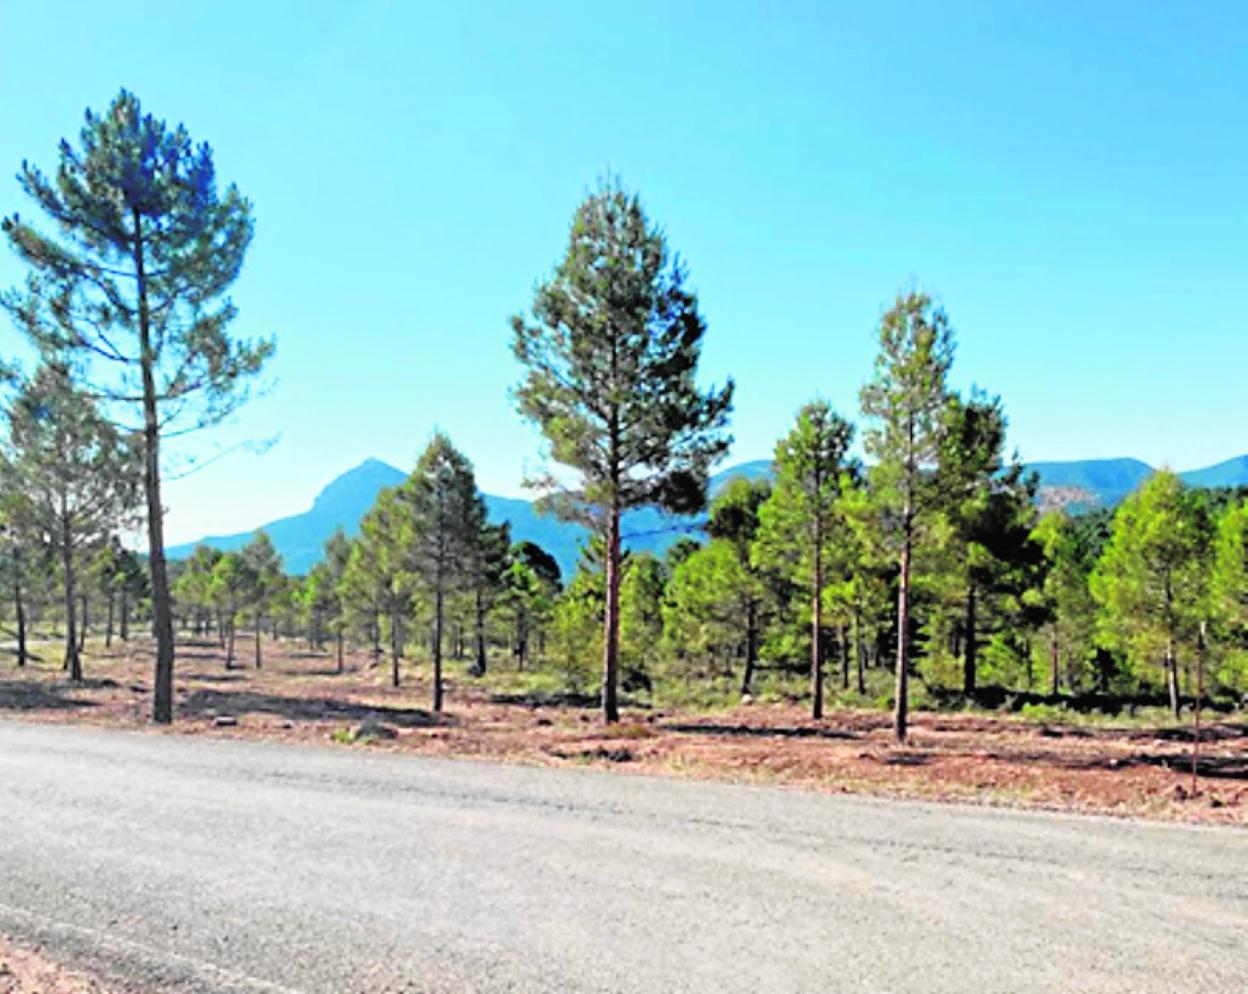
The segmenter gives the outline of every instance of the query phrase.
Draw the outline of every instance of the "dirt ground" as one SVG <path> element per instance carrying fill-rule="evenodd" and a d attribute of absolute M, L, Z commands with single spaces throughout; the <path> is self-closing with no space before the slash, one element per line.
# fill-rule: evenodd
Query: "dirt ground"
<path fill-rule="evenodd" d="M 120 989 L 107 986 L 97 978 L 59 965 L 48 959 L 39 948 L 16 944 L 0 935 L 0 994 L 123 994 Z"/>
<path fill-rule="evenodd" d="M 180 645 L 176 680 L 177 720 L 169 734 L 203 734 L 237 738 L 260 738 L 455 757 L 565 766 L 586 765 L 646 774 L 775 783 L 817 790 L 1099 813 L 1169 820 L 1248 824 L 1248 720 L 1221 721 L 1205 725 L 1197 793 L 1191 795 L 1191 731 L 1185 728 L 1072 724 L 973 714 L 915 714 L 907 745 L 893 743 L 889 715 L 874 711 L 835 711 L 820 722 L 811 721 L 800 704 L 755 704 L 712 713 L 628 708 L 620 725 L 604 728 L 590 702 L 549 700 L 499 692 L 492 681 L 467 677 L 462 662 L 448 662 L 446 712 L 431 714 L 426 666 L 405 664 L 402 687 L 389 688 L 387 667 L 375 668 L 365 654 L 349 654 L 343 675 L 330 656 L 266 641 L 263 669 L 250 667 L 250 643 L 240 643 L 240 667 L 227 670 L 215 642 Z M 151 647 L 133 643 L 89 654 L 84 685 L 71 686 L 55 664 L 59 649 L 47 643 L 41 664 L 0 671 L 0 715 L 22 719 L 156 730 L 150 725 Z"/>

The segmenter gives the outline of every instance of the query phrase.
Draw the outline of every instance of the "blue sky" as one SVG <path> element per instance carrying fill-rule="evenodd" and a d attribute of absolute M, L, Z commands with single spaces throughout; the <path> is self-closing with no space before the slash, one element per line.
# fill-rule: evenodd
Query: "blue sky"
<path fill-rule="evenodd" d="M 278 436 L 264 456 L 238 452 L 169 487 L 169 540 L 240 529 L 301 509 L 330 477 L 371 455 L 407 468 L 437 425 L 474 459 L 483 489 L 513 495 L 538 458 L 539 438 L 515 416 L 507 392 L 520 375 L 510 355 L 508 322 L 556 262 L 577 200 L 607 171 L 637 190 L 688 264 L 709 325 L 704 362 L 706 380 L 737 379 L 734 461 L 765 456 L 802 402 L 818 393 L 852 414 L 873 354 L 873 324 L 898 289 L 918 283 L 944 303 L 960 338 L 955 381 L 1002 394 L 1020 453 L 1031 460 L 1127 455 L 1189 469 L 1248 451 L 1244 290 L 1248 282 L 1248 7 L 1241 3 L 481 3 L 73 2 L 0 3 L 0 212 L 29 211 L 11 177 L 24 157 L 50 168 L 59 138 L 77 133 L 84 107 L 104 107 L 122 85 L 214 147 L 219 172 L 254 201 L 258 234 L 236 292 L 239 334 L 277 336 L 272 391 L 193 450 Z M 11 286 L 21 274 L 8 254 L 0 255 L 0 283 Z M 16 331 L 1 327 L 0 353 L 19 353 Z"/>

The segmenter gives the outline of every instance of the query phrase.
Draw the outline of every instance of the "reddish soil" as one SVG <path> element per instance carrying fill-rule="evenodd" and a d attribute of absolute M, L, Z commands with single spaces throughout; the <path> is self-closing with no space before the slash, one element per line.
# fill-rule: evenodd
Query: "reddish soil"
<path fill-rule="evenodd" d="M 16 944 L 0 936 L 0 994 L 121 994 L 120 989 L 108 986 L 98 979 L 87 974 L 68 969 L 48 959 L 40 948 Z"/>
<path fill-rule="evenodd" d="M 560 765 L 589 765 L 638 773 L 788 784 L 818 790 L 1088 812 L 1169 820 L 1248 824 L 1248 721 L 1224 721 L 1205 726 L 1198 789 L 1191 795 L 1190 729 L 1041 723 L 1017 718 L 962 714 L 917 714 L 906 746 L 893 744 L 889 715 L 871 711 L 837 711 L 814 723 L 799 705 L 754 705 L 710 713 L 631 708 L 620 725 L 605 728 L 587 702 L 557 703 L 497 693 L 489 682 L 463 676 L 461 663 L 450 663 L 445 714 L 430 714 L 426 666 L 405 665 L 403 687 L 389 688 L 387 672 L 362 655 L 348 656 L 346 673 L 337 675 L 332 658 L 266 642 L 264 669 L 226 669 L 216 644 L 194 643 L 179 648 L 176 722 L 170 733 L 270 739 L 455 757 Z M 31 720 L 150 729 L 151 648 L 134 644 L 90 654 L 85 684 L 71 687 L 57 668 L 8 669 L 0 678 L 0 715 Z M 377 734 L 351 737 L 364 723 L 381 726 Z M 242 642 L 244 664 L 251 645 Z"/>

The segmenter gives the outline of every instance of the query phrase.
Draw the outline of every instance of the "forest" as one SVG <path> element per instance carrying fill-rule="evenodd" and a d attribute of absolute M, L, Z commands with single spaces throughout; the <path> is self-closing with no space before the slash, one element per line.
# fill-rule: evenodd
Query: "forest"
<path fill-rule="evenodd" d="M 103 114 L 88 114 L 77 144 L 63 142 L 54 174 L 25 163 L 18 181 L 40 220 L 11 214 L 2 229 L 29 276 L 0 300 L 38 361 L 5 366 L 4 435 L 0 453 L 0 584 L 17 667 L 26 666 L 34 631 L 58 633 L 67 680 L 82 681 L 92 643 L 151 637 L 157 646 L 150 717 L 172 722 L 178 640 L 218 640 L 226 667 L 264 667 L 265 639 L 300 640 L 344 666 L 348 651 L 366 651 L 383 681 L 400 688 L 416 667 L 428 675 L 433 713 L 447 706 L 445 671 L 476 680 L 504 670 L 557 694 L 596 696 L 608 724 L 630 703 L 713 707 L 764 700 L 802 700 L 815 721 L 831 706 L 891 709 L 894 736 L 905 741 L 911 708 L 1003 707 L 1119 713 L 1143 708 L 1240 707 L 1248 691 L 1248 493 L 1186 487 L 1173 472 L 1159 470 L 1115 508 L 1045 502 L 1009 444 L 1003 399 L 950 386 L 956 346 L 952 320 L 930 291 L 903 288 L 875 324 L 877 355 L 856 399 L 810 399 L 777 434 L 770 477 L 735 478 L 708 494 L 709 472 L 729 451 L 734 384 L 700 385 L 697 373 L 707 327 L 684 266 L 638 195 L 613 178 L 601 181 L 574 210 L 566 251 L 498 338 L 519 366 L 515 411 L 542 431 L 550 473 L 528 481 L 548 513 L 587 525 L 592 534 L 571 577 L 542 549 L 487 521 L 470 459 L 441 431 L 432 436 L 404 484 L 382 492 L 354 535 L 336 534 L 307 576 L 289 576 L 264 532 L 236 553 L 201 546 L 184 562 L 164 557 L 161 455 L 187 431 L 208 431 L 239 409 L 276 343 L 235 337 L 229 289 L 242 269 L 254 223 L 251 203 L 233 186 L 218 188 L 210 147 L 144 112 L 124 90 Z M 702 535 L 679 540 L 663 557 L 627 551 L 620 517 L 637 506 L 702 516 Z"/>

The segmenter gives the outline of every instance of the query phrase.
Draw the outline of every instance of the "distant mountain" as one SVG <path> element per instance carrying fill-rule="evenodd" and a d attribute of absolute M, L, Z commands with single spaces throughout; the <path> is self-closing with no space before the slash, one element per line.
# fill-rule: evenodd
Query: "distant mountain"
<path fill-rule="evenodd" d="M 260 526 L 270 536 L 291 574 L 304 574 L 319 560 L 325 542 L 339 526 L 351 537 L 381 489 L 401 483 L 407 474 L 384 462 L 371 458 L 333 480 L 317 495 L 310 510 Z M 1040 462 L 1027 465 L 1039 475 L 1043 501 L 1045 493 L 1062 495 L 1061 503 L 1073 503 L 1083 507 L 1116 505 L 1154 471 L 1147 464 L 1133 458 L 1063 462 Z M 538 514 L 528 500 L 483 494 L 490 522 L 509 521 L 513 541 L 530 540 L 553 554 L 567 578 L 574 572 L 586 529 Z M 623 541 L 629 549 L 650 551 L 659 555 L 683 535 L 701 535 L 699 518 L 670 516 L 649 508 L 626 513 L 622 525 Z M 1248 486 L 1248 454 L 1210 467 L 1179 474 L 1189 485 L 1199 487 Z M 770 460 L 756 460 L 736 465 L 711 477 L 710 492 L 715 495 L 732 477 L 760 478 L 771 474 Z M 211 537 L 167 549 L 170 558 L 185 558 L 201 542 L 225 550 L 239 549 L 255 532 Z"/>
<path fill-rule="evenodd" d="M 1189 471 L 1179 475 L 1189 486 L 1205 488 L 1235 487 L 1248 486 L 1248 455 L 1243 455 L 1203 469 Z"/>
<path fill-rule="evenodd" d="M 1125 458 L 1115 459 L 1056 462 L 1040 462 L 1028 464 L 1026 469 L 1039 475 L 1041 489 L 1058 489 L 1087 494 L 1086 503 L 1109 506 L 1114 506 L 1140 485 L 1153 471 L 1152 467 L 1140 460 Z"/>

